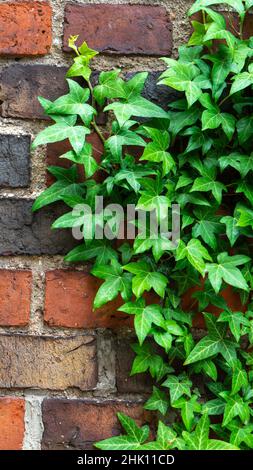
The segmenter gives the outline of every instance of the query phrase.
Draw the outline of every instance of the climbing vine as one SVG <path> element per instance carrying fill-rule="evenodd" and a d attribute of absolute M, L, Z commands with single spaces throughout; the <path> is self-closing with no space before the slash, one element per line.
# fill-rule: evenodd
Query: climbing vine
<path fill-rule="evenodd" d="M 144 98 L 142 94 L 148 73 L 138 73 L 128 80 L 123 78 L 120 70 L 101 72 L 95 85 L 90 64 L 96 53 L 85 44 L 76 47 L 77 37 L 72 37 L 69 43 L 76 55 L 67 75 L 69 93 L 53 102 L 39 97 L 45 112 L 54 122 L 35 138 L 33 147 L 68 139 L 72 149 L 60 157 L 74 163 L 69 170 L 54 165 L 47 169 L 58 180 L 37 198 L 33 211 L 61 199 L 69 210 L 54 222 L 53 229 L 64 228 L 80 229 L 84 240 L 65 257 L 68 262 L 92 262 L 91 273 L 103 281 L 94 299 L 94 308 L 98 308 L 120 295 L 122 299 L 121 312 L 133 316 L 137 342 L 133 347 L 135 354 L 131 375 L 149 372 L 154 382 L 153 393 L 144 405 L 144 409 L 158 412 L 158 427 L 155 440 L 151 440 L 148 426 L 138 427 L 131 418 L 122 414 L 117 415 L 125 431 L 124 435 L 110 438 L 97 444 L 100 449 L 142 450 L 147 449 L 214 450 L 253 449 L 253 312 L 250 295 L 252 289 L 253 165 L 252 141 L 253 137 L 253 38 L 245 38 L 244 28 L 245 18 L 253 4 L 253 0 L 197 0 L 191 8 L 193 32 L 188 44 L 179 48 L 178 59 L 162 58 L 167 67 L 159 79 L 157 86 L 164 85 L 177 90 L 178 96 L 165 110 Z M 143 218 L 131 220 L 138 232 L 134 241 L 96 237 L 96 227 L 106 222 L 112 233 L 121 229 L 114 216 L 104 213 L 99 223 L 88 213 L 76 210 L 81 204 L 95 211 L 97 196 L 103 197 L 106 203 L 117 204 L 126 209 L 129 203 L 147 215 L 147 236 L 143 238 Z M 158 228 L 164 223 L 168 209 L 177 204 L 181 209 L 181 234 L 172 240 L 162 231 L 153 236 L 151 220 L 155 218 Z M 104 151 L 99 164 L 94 157 L 94 147 L 85 140 L 92 131 L 97 133 L 103 144 Z M 98 109 L 110 115 L 110 131 L 104 134 L 97 124 Z M 80 182 L 77 169 L 80 164 L 84 167 L 86 180 Z M 192 327 L 196 321 L 203 321 L 201 334 Z M 173 232 L 173 217 L 168 216 L 168 230 Z M 235 308 L 232 299 L 239 298 L 241 309 Z M 98 171 L 103 178 L 96 179 Z M 188 298 L 188 308 L 183 307 Z"/>

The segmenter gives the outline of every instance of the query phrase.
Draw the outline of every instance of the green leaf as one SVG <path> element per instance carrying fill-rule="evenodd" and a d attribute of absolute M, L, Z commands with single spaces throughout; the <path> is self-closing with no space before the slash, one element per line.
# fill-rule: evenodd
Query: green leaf
<path fill-rule="evenodd" d="M 87 134 L 90 134 L 90 130 L 83 126 L 69 126 L 62 124 L 55 124 L 48 127 L 39 133 L 39 134 L 34 140 L 32 145 L 32 149 L 34 149 L 38 146 L 61 141 L 66 139 L 70 139 L 69 140 L 75 152 L 78 153 L 82 150 L 85 140 Z"/>
<path fill-rule="evenodd" d="M 134 295 L 138 298 L 142 295 L 144 291 L 149 291 L 153 288 L 159 296 L 163 298 L 165 294 L 165 290 L 168 280 L 162 273 L 156 272 L 151 271 L 150 266 L 145 262 L 139 262 L 137 263 L 131 263 L 125 266 L 124 265 L 124 269 L 136 275 L 133 279 L 133 291 Z"/>
<path fill-rule="evenodd" d="M 158 425 L 157 438 L 157 442 L 159 446 L 159 450 L 166 450 L 171 448 L 176 439 L 176 433 L 170 428 L 172 427 L 167 426 L 161 421 L 159 421 Z"/>
<path fill-rule="evenodd" d="M 32 208 L 33 211 L 37 211 L 43 207 L 60 200 L 63 200 L 65 196 L 73 196 L 80 195 L 80 189 L 79 185 L 75 184 L 70 184 L 66 181 L 60 180 L 62 181 L 58 181 L 45 190 L 36 200 L 33 205 Z"/>
<path fill-rule="evenodd" d="M 133 116 L 149 118 L 161 118 L 167 119 L 168 117 L 167 113 L 162 109 L 153 103 L 140 96 L 133 96 L 130 101 L 125 103 L 119 102 L 115 102 L 106 106 L 104 110 L 105 111 L 113 110 L 116 117 L 118 121 L 121 127 L 127 120 Z"/>
<path fill-rule="evenodd" d="M 195 2 L 188 12 L 189 17 L 190 16 L 202 9 L 209 6 L 218 4 L 223 3 L 232 7 L 240 14 L 244 13 L 244 6 L 242 0 L 221 0 L 223 1 L 217 0 L 196 0 Z"/>
<path fill-rule="evenodd" d="M 117 416 L 121 424 L 128 436 L 136 441 L 136 442 L 141 443 L 145 441 L 148 437 L 149 433 L 149 427 L 145 426 L 141 428 L 138 427 L 133 419 L 122 413 L 117 413 Z"/>
<path fill-rule="evenodd" d="M 170 391 L 170 396 L 172 405 L 177 400 L 184 395 L 191 396 L 191 390 L 192 382 L 184 375 L 180 376 L 170 375 L 169 376 L 166 380 L 161 386 L 168 387 Z"/>
<path fill-rule="evenodd" d="M 70 262 L 74 262 L 87 261 L 91 259 L 96 258 L 96 262 L 103 265 L 109 262 L 113 259 L 117 259 L 117 252 L 106 243 L 105 241 L 95 240 L 88 244 L 82 244 L 76 247 L 65 256 L 65 261 Z"/>
<path fill-rule="evenodd" d="M 131 279 L 128 275 L 124 273 L 121 267 L 117 261 L 114 259 L 111 266 L 106 265 L 94 266 L 91 272 L 94 276 L 98 277 L 105 280 L 98 290 L 94 300 L 94 309 L 98 308 L 117 297 L 120 292 L 123 300 L 128 300 L 131 295 Z"/>
<path fill-rule="evenodd" d="M 99 442 L 95 444 L 95 447 L 101 450 L 139 450 L 141 445 L 132 438 L 127 436 L 116 436 L 118 437 L 113 437 Z"/>
<path fill-rule="evenodd" d="M 165 415 L 167 411 L 168 407 L 168 399 L 166 398 L 166 394 L 160 390 L 156 387 L 153 387 L 153 391 L 152 395 L 146 403 L 145 402 L 144 408 L 147 410 L 158 411 L 163 415 Z"/>
<path fill-rule="evenodd" d="M 212 260 L 206 248 L 202 245 L 200 241 L 196 239 L 191 239 L 186 246 L 182 241 L 181 241 L 177 250 L 177 259 L 178 261 L 182 259 L 187 258 L 191 265 L 196 269 L 203 275 L 205 268 L 205 260 Z"/>
<path fill-rule="evenodd" d="M 205 314 L 205 319 L 208 329 L 208 335 L 201 339 L 190 353 L 185 362 L 186 365 L 205 359 L 212 357 L 219 353 L 224 357 L 227 362 L 232 363 L 236 358 L 235 344 L 227 339 L 225 338 L 226 332 L 226 326 L 224 329 L 224 326 L 219 324 L 216 318 L 211 314 Z"/>
<path fill-rule="evenodd" d="M 233 247 L 240 235 L 240 231 L 238 228 L 238 221 L 234 218 L 230 216 L 226 216 L 221 218 L 220 222 L 226 225 L 226 233 L 228 238 L 230 242 L 231 247 Z"/>
<path fill-rule="evenodd" d="M 192 187 L 190 191 L 193 192 L 193 191 L 197 191 L 204 192 L 211 191 L 213 195 L 219 204 L 221 203 L 222 197 L 222 191 L 223 191 L 227 192 L 227 188 L 221 183 L 209 177 L 200 177 L 196 178 Z"/>
<path fill-rule="evenodd" d="M 243 144 L 249 140 L 253 135 L 253 116 L 248 116 L 241 118 L 237 123 L 236 125 L 239 141 L 240 144 Z"/>
<path fill-rule="evenodd" d="M 248 285 L 241 272 L 237 267 L 237 261 L 232 257 L 226 256 L 222 258 L 222 254 L 218 257 L 220 261 L 219 263 L 206 264 L 206 268 L 209 279 L 216 293 L 220 291 L 223 280 L 228 284 L 246 291 L 250 290 L 249 289 Z M 242 262 L 245 263 L 247 262 L 247 259 L 242 258 Z"/>
<path fill-rule="evenodd" d="M 68 79 L 67 81 L 70 89 L 70 93 L 59 98 L 50 105 L 47 111 L 50 114 L 58 114 L 65 115 L 63 114 L 72 115 L 78 115 L 87 126 L 92 119 L 94 114 L 96 114 L 96 111 L 93 107 L 86 103 L 89 97 L 90 93 L 89 89 L 83 89 L 79 84 L 72 80 Z"/>

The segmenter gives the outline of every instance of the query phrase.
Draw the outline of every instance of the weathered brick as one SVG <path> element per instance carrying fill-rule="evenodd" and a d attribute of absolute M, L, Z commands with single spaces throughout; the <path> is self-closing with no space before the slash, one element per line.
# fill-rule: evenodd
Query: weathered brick
<path fill-rule="evenodd" d="M 3 104 L 0 108 L 0 114 L 4 117 L 13 117 L 37 119 L 46 119 L 44 112 L 38 100 L 38 96 L 42 96 L 50 100 L 54 100 L 69 91 L 65 79 L 67 68 L 50 65 L 33 65 L 13 64 L 3 69 L 0 73 L 0 100 Z M 167 109 L 168 103 L 177 97 L 178 93 L 168 87 L 161 85 L 157 86 L 156 84 L 161 72 L 150 72 L 143 92 L 144 97 L 151 100 Z M 106 114 L 100 113 L 97 120 L 100 125 L 106 123 Z M 93 84 L 97 83 L 98 72 L 93 72 L 92 79 Z M 133 74 L 128 73 L 125 78 L 131 78 Z"/>
<path fill-rule="evenodd" d="M 166 55 L 170 55 L 172 48 L 172 24 L 165 8 L 157 6 L 137 5 L 114 5 L 110 4 L 90 5 L 75 5 L 70 3 L 66 5 L 65 12 L 64 39 L 64 50 L 68 51 L 68 39 L 70 35 L 79 34 L 79 45 L 85 40 L 93 48 L 104 53 L 117 54 Z"/>
<path fill-rule="evenodd" d="M 24 425 L 25 403 L 24 399 L 20 398 L 2 397 L 0 399 L 0 450 L 21 450 L 24 434 Z"/>
<path fill-rule="evenodd" d="M 57 326 L 77 328 L 97 328 L 102 327 L 114 329 L 132 325 L 132 319 L 130 316 L 117 311 L 117 308 L 123 303 L 120 297 L 97 310 L 93 311 L 93 300 L 102 281 L 87 273 L 75 271 L 54 270 L 46 273 L 45 313 L 44 314 L 44 319 L 49 326 Z"/>
<path fill-rule="evenodd" d="M 44 399 L 42 406 L 44 429 L 42 444 L 42 448 L 54 450 L 60 449 L 90 449 L 93 443 L 106 438 L 117 435 L 122 431 L 116 415 L 117 412 L 123 412 L 135 419 L 138 424 L 143 424 L 152 420 L 150 414 L 144 411 L 142 404 L 129 401 L 106 401 L 99 403 L 89 400 Z"/>
<path fill-rule="evenodd" d="M 55 254 L 65 254 L 77 244 L 72 235 L 71 230 L 51 230 L 51 226 L 54 220 L 61 215 L 66 212 L 67 207 L 60 204 L 52 204 L 50 207 L 42 209 L 32 214 L 32 201 L 28 199 L 22 199 L 2 198 L 0 201 L 0 255 L 16 255 L 20 254 L 24 255 Z"/>
<path fill-rule="evenodd" d="M 50 100 L 54 100 L 61 95 L 68 92 L 68 87 L 64 77 L 68 68 L 48 65 L 31 65 L 15 64 L 4 68 L 0 74 L 0 100 L 3 101 L 1 112 L 2 117 L 15 117 L 35 119 L 45 119 L 44 112 L 38 100 L 38 96 L 42 96 Z"/>
<path fill-rule="evenodd" d="M 0 187 L 25 187 L 29 185 L 30 181 L 30 136 L 21 136 L 0 134 Z"/>
<path fill-rule="evenodd" d="M 16 2 L 11 1 L 0 5 L 0 55 L 20 56 L 41 55 L 47 54 L 50 49 L 52 40 L 51 21 L 52 12 L 50 6 L 47 2 L 27 1 Z"/>
<path fill-rule="evenodd" d="M 96 345 L 96 341 L 93 336 L 77 335 L 70 337 L 51 337 L 15 335 L 0 335 L 0 388 L 35 388 L 57 390 L 64 390 L 70 387 L 76 387 L 82 390 L 91 390 L 96 386 L 97 378 Z"/>
<path fill-rule="evenodd" d="M 0 290 L 1 294 L 0 299 L 0 326 L 23 326 L 28 324 L 30 315 L 31 288 L 32 280 L 32 273 L 29 271 L 0 270 Z"/>
<path fill-rule="evenodd" d="M 131 377 L 130 378 L 130 374 L 135 355 L 130 345 L 136 343 L 136 338 L 124 338 L 120 337 L 116 339 L 116 384 L 118 392 L 123 393 L 149 393 L 152 389 L 153 381 L 150 374 L 138 374 Z"/>

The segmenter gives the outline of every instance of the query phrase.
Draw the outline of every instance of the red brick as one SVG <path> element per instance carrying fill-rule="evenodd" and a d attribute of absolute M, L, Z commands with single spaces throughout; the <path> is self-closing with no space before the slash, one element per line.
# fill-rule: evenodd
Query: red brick
<path fill-rule="evenodd" d="M 32 273 L 28 271 L 22 271 L 0 270 L 0 290 L 1 294 L 0 299 L 0 326 L 23 326 L 29 324 L 31 295 Z"/>
<path fill-rule="evenodd" d="M 60 166 L 64 168 L 69 168 L 74 163 L 66 159 L 59 159 L 59 157 L 70 150 L 71 150 L 70 141 L 66 140 L 61 142 L 47 145 L 47 166 L 54 165 Z M 96 133 L 92 133 L 91 135 L 88 135 L 86 141 L 93 145 L 93 155 L 98 163 L 101 161 L 101 156 L 104 150 L 103 145 L 100 139 Z M 84 180 L 84 170 L 82 165 L 78 165 L 78 171 L 80 180 Z M 47 171 L 47 186 L 50 186 L 54 181 L 54 177 Z M 100 172 L 95 173 L 94 177 L 97 181 L 101 181 L 106 173 Z"/>
<path fill-rule="evenodd" d="M 68 51 L 68 38 L 72 35 L 79 35 L 79 44 L 86 40 L 89 46 L 101 52 L 113 54 L 119 54 L 164 55 L 170 55 L 172 48 L 172 24 L 165 8 L 157 6 L 137 5 L 113 5 L 111 4 L 75 5 L 68 3 L 65 9 L 64 40 L 64 50 Z"/>
<path fill-rule="evenodd" d="M 42 406 L 42 412 L 44 427 L 44 431 L 42 443 L 42 448 L 51 450 L 66 449 L 90 449 L 93 443 L 99 440 L 108 438 L 117 435 L 122 431 L 116 415 L 117 412 L 122 412 L 136 419 L 137 423 L 141 425 L 152 420 L 151 415 L 143 410 L 143 404 L 127 401 L 106 401 L 99 403 L 89 400 L 44 399 Z"/>
<path fill-rule="evenodd" d="M 25 403 L 24 399 L 18 398 L 1 397 L 0 400 L 0 450 L 21 450 L 24 434 L 24 425 Z"/>
<path fill-rule="evenodd" d="M 31 1 L 26 1 L 22 2 L 11 2 L 0 5 L 0 55 L 20 56 L 41 55 L 47 54 L 50 50 L 52 39 L 52 23 L 51 19 L 52 15 L 51 7 L 48 3 L 44 3 Z"/>
<path fill-rule="evenodd" d="M 198 300 L 191 296 L 197 292 L 201 291 L 201 286 L 194 286 L 187 291 L 183 296 L 182 301 L 182 306 L 183 310 L 196 312 L 196 313 L 193 319 L 193 326 L 196 328 L 205 328 L 205 322 L 203 314 L 200 312 L 198 312 Z M 221 297 L 223 297 L 226 302 L 228 307 L 233 311 L 246 311 L 246 306 L 243 306 L 241 302 L 240 296 L 231 286 L 227 286 L 221 293 Z M 205 312 L 211 313 L 218 317 L 222 310 L 212 305 L 210 305 L 205 308 Z"/>
<path fill-rule="evenodd" d="M 105 327 L 113 329 L 132 325 L 132 320 L 130 316 L 117 311 L 117 308 L 123 303 L 120 297 L 97 310 L 93 311 L 93 301 L 101 282 L 93 276 L 84 272 L 73 271 L 55 270 L 46 273 L 45 311 L 44 316 L 45 322 L 50 326 L 57 326 L 77 328 L 92 328 Z"/>

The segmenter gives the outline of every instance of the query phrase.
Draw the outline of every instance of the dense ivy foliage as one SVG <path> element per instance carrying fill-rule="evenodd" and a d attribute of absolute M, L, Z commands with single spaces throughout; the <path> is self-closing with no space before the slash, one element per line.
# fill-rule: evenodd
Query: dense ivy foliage
<path fill-rule="evenodd" d="M 55 123 L 41 132 L 34 141 L 33 147 L 68 138 L 73 149 L 61 157 L 74 162 L 70 170 L 54 166 L 48 169 L 58 180 L 40 196 L 34 204 L 34 210 L 61 199 L 70 209 L 54 223 L 53 228 L 83 227 L 83 217 L 71 210 L 77 204 L 88 203 L 94 210 L 95 196 L 103 196 L 107 202 L 121 204 L 124 208 L 129 202 L 144 211 L 155 211 L 160 225 L 164 216 L 164 208 L 178 202 L 181 212 L 181 240 L 176 246 L 164 236 L 143 238 L 138 236 L 133 243 L 91 239 L 84 238 L 84 242 L 65 256 L 68 262 L 93 261 L 91 273 L 104 281 L 97 293 L 94 304 L 95 309 L 121 295 L 123 304 L 119 310 L 133 316 L 138 343 L 133 346 L 136 355 L 131 374 L 150 372 L 155 384 L 152 394 L 144 406 L 146 410 L 156 411 L 160 417 L 156 440 L 150 442 L 148 426 L 139 427 L 127 416 L 118 414 L 126 434 L 96 444 L 99 449 L 173 449 L 188 450 L 253 449 L 253 310 L 250 303 L 250 294 L 253 284 L 251 251 L 253 219 L 253 154 L 252 150 L 253 128 L 253 38 L 244 39 L 245 13 L 253 6 L 253 0 L 226 0 L 222 4 L 234 11 L 225 16 L 211 7 L 222 2 L 214 0 L 196 0 L 188 15 L 198 14 L 192 22 L 194 31 L 187 45 L 180 48 L 178 61 L 171 58 L 163 59 L 168 67 L 158 82 L 179 91 L 178 99 L 169 104 L 166 111 L 141 96 L 148 73 L 139 73 L 127 81 L 122 78 L 119 69 L 100 73 L 97 86 L 92 87 L 90 61 L 97 53 L 84 44 L 77 49 L 74 37 L 69 41 L 77 56 L 67 74 L 69 93 L 53 102 L 40 98 L 41 105 Z M 94 159 L 92 145 L 84 141 L 91 130 L 97 132 L 105 146 L 100 164 Z M 110 135 L 103 136 L 96 123 L 97 107 L 112 116 Z M 207 329 L 197 339 L 191 324 L 197 310 L 204 319 Z M 241 300 L 241 311 L 236 311 L 223 292 L 236 292 Z M 182 310 L 182 300 L 192 295 L 192 312 Z M 158 298 L 152 304 L 146 304 L 146 291 L 154 291 Z M 83 165 L 86 177 L 85 183 L 78 180 L 77 165 Z M 94 220 L 87 216 L 84 225 L 94 235 Z M 93 178 L 98 169 L 106 175 L 101 183 Z M 82 77 L 88 86 L 80 85 L 73 77 Z M 216 316 L 211 313 L 214 306 L 220 314 Z M 135 158 L 137 146 L 141 157 Z"/>

